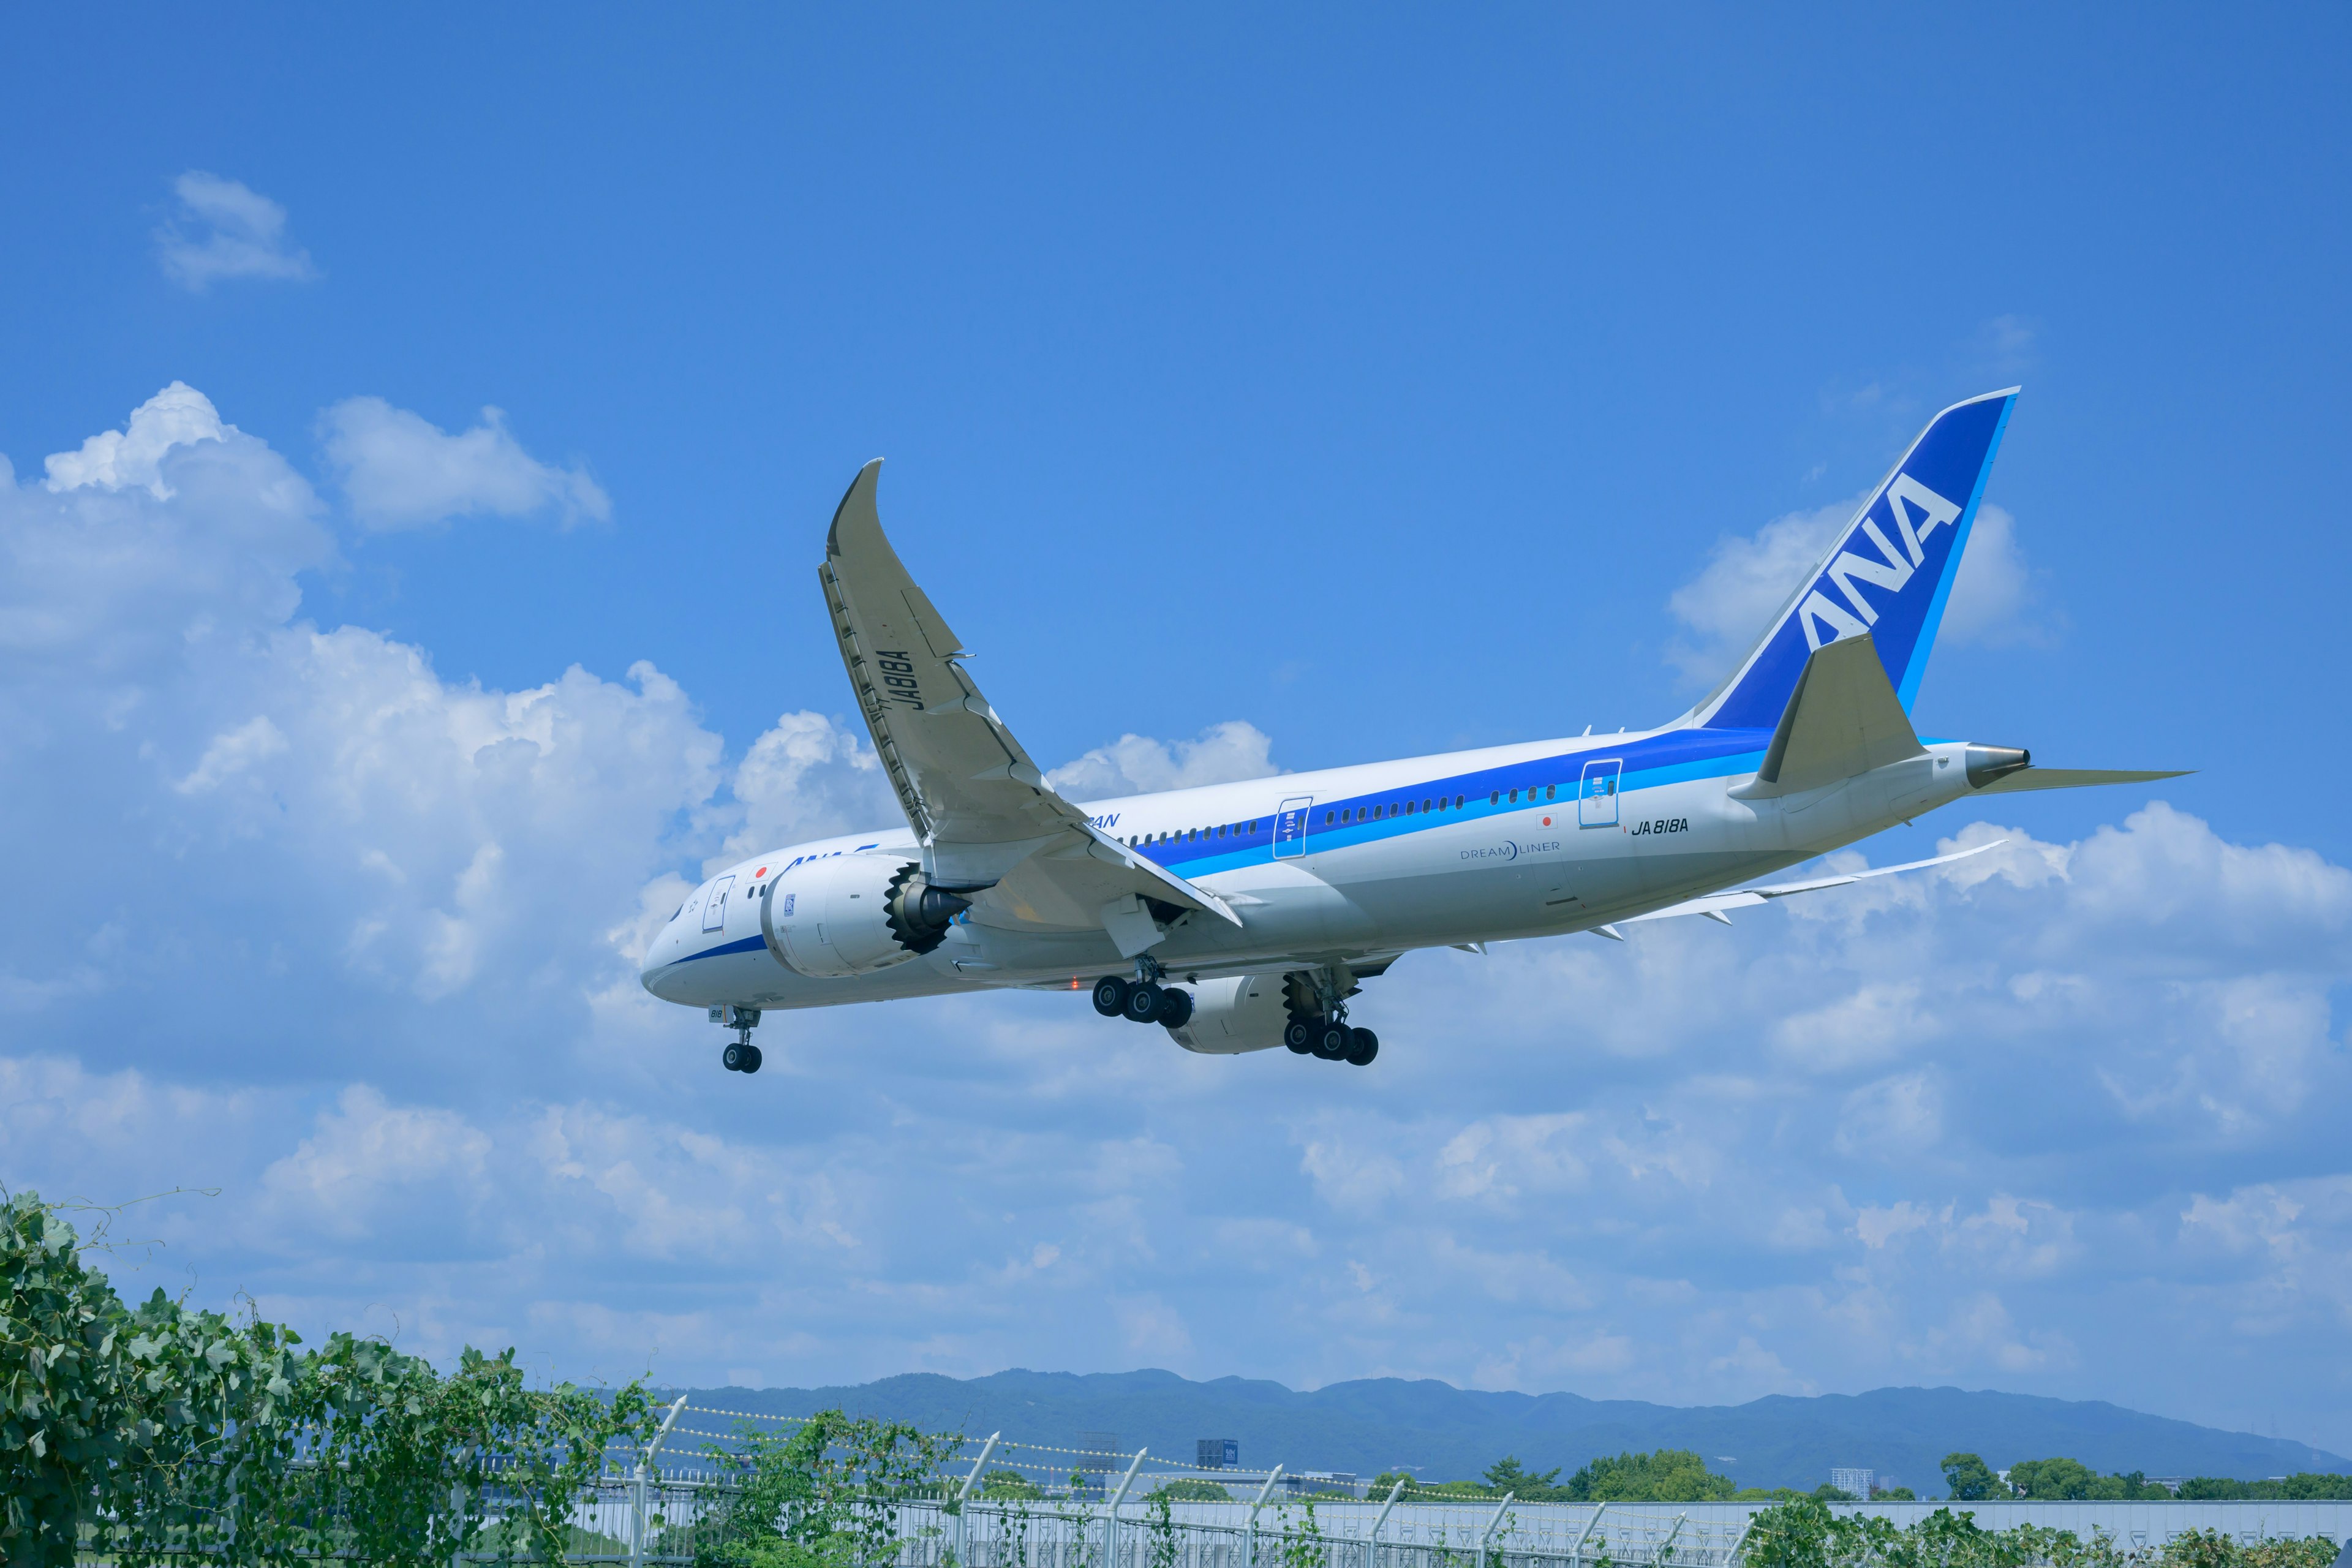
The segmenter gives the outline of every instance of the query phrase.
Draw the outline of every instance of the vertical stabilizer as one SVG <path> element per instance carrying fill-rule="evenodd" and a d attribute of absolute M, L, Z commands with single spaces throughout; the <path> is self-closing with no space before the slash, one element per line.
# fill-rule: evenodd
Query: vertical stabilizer
<path fill-rule="evenodd" d="M 1938 413 L 1874 492 L 1728 679 L 1689 714 L 1688 722 L 1714 728 L 1771 728 L 1780 721 L 1812 654 L 1829 643 L 1868 633 L 1902 708 L 1910 711 L 1980 501 L 1983 486 L 2019 389 L 2011 388 L 1964 401 Z"/>

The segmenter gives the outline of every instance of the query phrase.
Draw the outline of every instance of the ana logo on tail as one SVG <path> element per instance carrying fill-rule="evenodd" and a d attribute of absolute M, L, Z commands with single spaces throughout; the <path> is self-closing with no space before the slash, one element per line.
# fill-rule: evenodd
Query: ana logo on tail
<path fill-rule="evenodd" d="M 1903 552 L 1898 553 L 1875 520 L 1864 516 L 1860 529 L 1884 558 L 1874 561 L 1844 549 L 1822 573 L 1822 582 L 1835 584 L 1853 607 L 1853 614 L 1825 595 L 1818 584 L 1808 595 L 1798 611 L 1809 650 L 1817 650 L 1826 642 L 1862 634 L 1878 619 L 1878 610 L 1870 604 L 1853 580 L 1859 578 L 1899 595 L 1926 560 L 1922 541 L 1937 527 L 1951 524 L 1959 517 L 1961 507 L 1905 474 L 1899 474 L 1887 488 L 1886 498 L 1902 538 Z M 1916 523 L 1909 508 L 1917 507 L 1920 515 Z M 1823 624 L 1831 629 L 1825 638 L 1820 632 Z"/>

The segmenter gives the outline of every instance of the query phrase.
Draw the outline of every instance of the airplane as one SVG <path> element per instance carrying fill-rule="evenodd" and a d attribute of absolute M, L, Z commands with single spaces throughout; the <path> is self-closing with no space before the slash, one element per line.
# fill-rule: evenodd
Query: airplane
<path fill-rule="evenodd" d="M 1729 911 L 1962 858 L 1958 855 L 1774 885 L 1748 883 L 1959 800 L 1987 794 L 2158 781 L 2179 772 L 2043 769 L 2025 748 L 1919 737 L 1909 716 L 2019 387 L 1956 403 L 1932 418 L 1724 681 L 1684 714 L 1654 730 L 1517 743 L 1107 800 L 1074 802 L 1056 793 L 970 676 L 960 640 L 887 540 L 876 507 L 880 459 L 863 467 L 835 510 L 818 574 L 835 643 L 904 824 L 766 851 L 712 875 L 680 905 L 644 953 L 641 983 L 657 998 L 700 1008 L 731 1033 L 721 1065 L 752 1074 L 762 1065 L 753 1031 L 768 1012 L 1003 988 L 1087 990 L 1102 1016 L 1160 1026 L 1185 1050 L 1227 1056 L 1273 1047 L 1364 1067 L 1380 1052 L 1377 1034 L 1350 1022 L 1349 1001 L 1406 952 L 1588 931 L 1622 941 L 1627 923 Z"/>

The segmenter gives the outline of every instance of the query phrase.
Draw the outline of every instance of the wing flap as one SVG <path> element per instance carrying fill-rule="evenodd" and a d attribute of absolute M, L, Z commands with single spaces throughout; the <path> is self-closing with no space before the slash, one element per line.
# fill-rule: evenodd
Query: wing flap
<path fill-rule="evenodd" d="M 1628 917 L 1617 923 L 1629 923 L 1701 914 L 1728 923 L 1727 912 L 1734 909 L 1759 907 L 1769 901 L 1797 894 L 1847 885 L 1860 881 L 1955 862 L 1995 847 L 2006 840 L 1995 840 L 1970 848 L 1927 859 L 1786 884 L 1780 884 L 1705 895 L 1658 910 Z"/>
<path fill-rule="evenodd" d="M 1054 929 L 1112 931 L 1123 948 L 1133 933 L 1138 900 L 1212 913 L 1237 926 L 1243 921 L 1223 900 L 1102 834 L 1076 805 L 1060 796 L 961 667 L 962 642 L 905 568 L 880 526 L 877 503 L 879 459 L 863 468 L 835 511 L 819 573 L 844 664 L 878 756 L 922 848 L 925 874 L 936 888 L 971 893 L 983 920 Z"/>

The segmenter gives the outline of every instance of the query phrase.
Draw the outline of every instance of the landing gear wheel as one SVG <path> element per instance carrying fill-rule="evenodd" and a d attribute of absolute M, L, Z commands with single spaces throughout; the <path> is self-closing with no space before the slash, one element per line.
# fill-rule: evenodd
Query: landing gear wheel
<path fill-rule="evenodd" d="M 1130 982 L 1120 976 L 1108 975 L 1096 981 L 1092 993 L 1093 1005 L 1097 1013 L 1107 1017 L 1118 1017 L 1124 1013 L 1132 986 Z"/>
<path fill-rule="evenodd" d="M 1284 1034 L 1284 1044 L 1293 1054 L 1309 1055 L 1320 1030 L 1320 1019 L 1293 1014 L 1286 1025 Z"/>
<path fill-rule="evenodd" d="M 1161 988 L 1160 1005 L 1155 1014 L 1155 1021 L 1171 1030 L 1183 1026 L 1192 1017 L 1194 1008 L 1193 998 L 1190 993 L 1176 988 Z"/>
<path fill-rule="evenodd" d="M 1321 1059 L 1336 1061 L 1345 1058 L 1353 1043 L 1353 1031 L 1342 1022 L 1328 1021 L 1317 1036 L 1311 1054 Z"/>
<path fill-rule="evenodd" d="M 1148 981 L 1135 984 L 1129 987 L 1124 1008 L 1125 1016 L 1131 1021 L 1143 1024 L 1156 1022 L 1162 1005 L 1163 990 L 1157 984 Z"/>
<path fill-rule="evenodd" d="M 745 1071 L 744 1063 L 746 1055 L 751 1048 L 746 1044 L 730 1042 L 722 1048 L 722 1064 L 727 1071 Z"/>
<path fill-rule="evenodd" d="M 1378 1037 L 1373 1032 L 1365 1028 L 1358 1027 L 1351 1030 L 1351 1044 L 1344 1058 L 1350 1064 L 1361 1067 L 1370 1065 L 1376 1058 L 1379 1048 Z"/>
<path fill-rule="evenodd" d="M 759 1072 L 764 1057 L 761 1048 L 755 1045 L 747 1045 L 741 1047 L 745 1058 L 740 1070 L 748 1075 Z"/>

